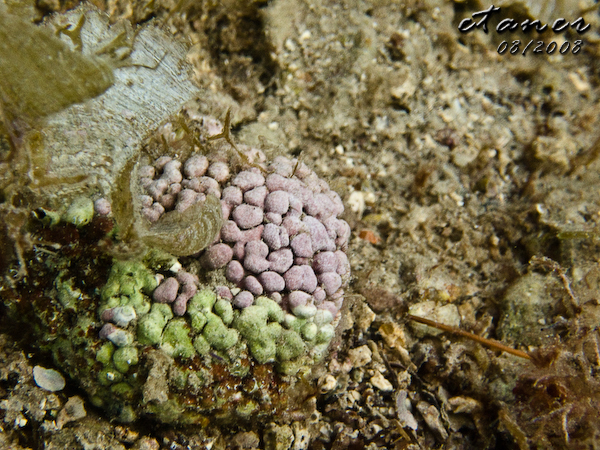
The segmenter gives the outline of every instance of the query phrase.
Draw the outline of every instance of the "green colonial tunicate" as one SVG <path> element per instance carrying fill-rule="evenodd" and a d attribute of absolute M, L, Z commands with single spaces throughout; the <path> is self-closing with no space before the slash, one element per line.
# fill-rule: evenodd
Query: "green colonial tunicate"
<path fill-rule="evenodd" d="M 206 313 L 207 323 L 203 330 L 202 334 L 208 343 L 217 350 L 226 350 L 236 344 L 239 336 L 237 331 L 234 329 L 227 328 L 220 317 L 212 313 Z"/>
<path fill-rule="evenodd" d="M 322 326 L 318 333 L 316 337 L 316 340 L 317 344 L 329 344 L 329 343 L 335 334 L 335 330 L 332 324 Z"/>
<path fill-rule="evenodd" d="M 262 364 L 270 361 L 274 361 L 277 353 L 277 341 L 283 330 L 279 322 L 283 322 L 285 315 L 277 303 L 265 297 L 259 297 L 252 306 L 243 309 L 239 316 L 233 324 L 248 342 L 249 349 L 255 359 Z"/>
<path fill-rule="evenodd" d="M 302 327 L 300 331 L 303 338 L 308 341 L 312 341 L 316 338 L 318 330 L 318 328 L 316 324 L 311 322 L 308 322 Z"/>
<path fill-rule="evenodd" d="M 170 306 L 166 304 L 154 303 L 150 312 L 139 320 L 137 327 L 137 336 L 140 343 L 144 345 L 155 345 L 160 343 L 163 330 L 167 323 L 173 316 L 173 314 Z"/>
<path fill-rule="evenodd" d="M 111 362 L 115 349 L 114 345 L 110 342 L 105 342 L 96 353 L 96 360 L 100 362 L 104 365 L 108 365 Z"/>
<path fill-rule="evenodd" d="M 147 268 L 143 263 L 139 262 L 114 260 L 106 285 L 102 288 L 101 293 L 102 304 L 99 309 L 99 313 L 107 309 L 124 306 L 129 306 L 133 307 L 137 316 L 141 317 L 145 315 L 149 312 L 151 305 L 150 299 L 148 297 L 157 286 L 157 282 L 152 271 Z"/>
<path fill-rule="evenodd" d="M 266 297 L 258 297 L 255 301 L 255 305 L 265 309 L 267 314 L 268 319 L 276 322 L 280 323 L 284 320 L 285 314 L 279 305 L 273 300 Z"/>
<path fill-rule="evenodd" d="M 73 201 L 63 216 L 63 220 L 79 227 L 81 227 L 89 223 L 92 219 L 94 215 L 94 205 L 91 199 L 87 197 L 79 197 Z"/>
<path fill-rule="evenodd" d="M 160 348 L 171 357 L 177 357 L 190 358 L 196 354 L 192 341 L 189 334 L 191 329 L 183 318 L 179 318 L 170 321 L 165 328 L 163 333 L 161 346 Z"/>
<path fill-rule="evenodd" d="M 284 330 L 280 336 L 277 345 L 277 358 L 281 361 L 288 361 L 297 358 L 306 352 L 306 345 L 300 335 L 296 332 L 292 330 Z"/>
<path fill-rule="evenodd" d="M 197 352 L 201 355 L 208 355 L 211 349 L 211 346 L 204 336 L 200 335 L 194 339 L 193 344 L 193 345 Z"/>
<path fill-rule="evenodd" d="M 228 301 L 223 299 L 219 299 L 215 304 L 214 309 L 215 313 L 219 315 L 224 324 L 228 325 L 232 322 L 234 317 L 232 304 Z"/>
<path fill-rule="evenodd" d="M 117 370 L 122 373 L 127 373 L 129 367 L 138 363 L 138 353 L 136 348 L 131 346 L 124 346 L 126 347 L 121 347 L 116 350 L 113 355 L 113 362 Z"/>
<path fill-rule="evenodd" d="M 205 313 L 207 312 L 211 312 L 214 305 L 217 299 L 216 294 L 211 290 L 207 289 L 203 289 L 194 295 L 190 301 L 188 302 L 187 309 L 188 314 L 190 314 L 197 311 Z"/>
<path fill-rule="evenodd" d="M 199 333 L 202 331 L 207 322 L 207 314 L 211 312 L 217 298 L 215 293 L 208 289 L 204 289 L 195 294 L 188 303 L 187 308 L 187 315 L 191 318 L 190 325 L 194 332 Z"/>

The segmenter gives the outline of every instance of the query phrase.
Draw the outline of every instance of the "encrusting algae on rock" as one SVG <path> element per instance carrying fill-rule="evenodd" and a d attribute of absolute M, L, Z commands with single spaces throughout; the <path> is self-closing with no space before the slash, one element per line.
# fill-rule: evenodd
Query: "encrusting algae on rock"
<path fill-rule="evenodd" d="M 52 352 L 56 365 L 86 390 L 92 402 L 127 423 L 145 415 L 167 423 L 248 423 L 293 411 L 295 398 L 302 396 L 313 369 L 326 355 L 341 319 L 350 270 L 346 252 L 351 228 L 339 217 L 345 209 L 339 196 L 304 163 L 281 156 L 268 159 L 261 150 L 242 145 L 232 148 L 226 125 L 189 107 L 147 134 L 143 144 L 115 176 L 112 190 L 92 188 L 73 197 L 62 213 L 48 205 L 37 207 L 27 226 L 37 246 L 23 255 L 29 275 L 12 287 L 4 286 L 5 302 L 15 320 L 33 324 L 38 348 Z M 210 139 L 222 130 L 227 139 Z M 41 252 L 42 245 L 54 250 Z"/>

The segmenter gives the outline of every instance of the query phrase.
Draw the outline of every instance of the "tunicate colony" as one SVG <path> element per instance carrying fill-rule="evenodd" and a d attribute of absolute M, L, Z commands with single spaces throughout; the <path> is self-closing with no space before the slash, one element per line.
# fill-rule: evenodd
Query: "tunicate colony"
<path fill-rule="evenodd" d="M 180 52 L 167 51 L 157 70 L 137 67 L 134 74 L 151 75 L 150 80 L 167 79 L 157 85 L 162 97 L 143 90 L 144 81 L 129 83 L 126 70 L 114 70 L 115 82 L 99 97 L 60 111 L 44 122 L 44 149 L 63 165 L 50 171 L 63 181 L 75 166 L 90 176 L 87 183 L 68 185 L 63 200 L 59 186 L 47 200 L 32 204 L 27 230 L 35 241 L 20 260 L 20 274 L 30 274 L 23 282 L 13 283 L 3 299 L 12 317 L 30 328 L 34 347 L 51 354 L 57 369 L 88 393 L 90 401 L 120 421 L 131 422 L 142 416 L 174 424 L 247 423 L 291 412 L 312 370 L 324 357 L 340 326 L 350 269 L 346 253 L 351 228 L 339 216 L 345 211 L 340 197 L 303 162 L 281 156 L 267 158 L 261 150 L 214 138 L 225 128 L 218 121 L 191 108 L 172 113 L 196 91 L 185 82 L 185 70 L 171 71 L 171 55 L 181 58 Z M 83 24 L 83 51 L 90 53 L 95 47 L 86 30 L 107 27 L 105 16 L 83 7 L 68 20 Z M 61 139 L 72 136 L 71 115 L 78 125 L 79 109 L 87 107 L 100 115 L 82 144 Z M 134 42 L 149 42 L 158 47 L 166 38 L 153 27 L 144 27 L 134 41 L 133 58 L 142 56 L 145 46 Z M 143 99 L 151 98 L 157 103 L 132 102 L 140 121 L 121 121 L 121 101 L 139 93 Z M 115 30 L 106 42 L 119 40 Z"/>
<path fill-rule="evenodd" d="M 97 355 L 105 368 L 99 373 L 99 381 L 106 386 L 118 385 L 135 370 L 146 348 L 154 348 L 173 359 L 201 358 L 209 371 L 215 359 L 233 365 L 252 360 L 257 364 L 274 364 L 274 370 L 284 376 L 293 376 L 309 369 L 325 355 L 341 316 L 345 287 L 351 274 L 346 252 L 350 231 L 348 224 L 338 217 L 345 210 L 340 197 L 304 163 L 281 156 L 268 161 L 262 151 L 241 145 L 245 163 L 232 165 L 230 156 L 194 154 L 183 160 L 173 156 L 161 156 L 138 163 L 131 182 L 137 219 L 145 230 L 158 226 L 171 214 L 184 214 L 192 208 L 201 209 L 210 197 L 219 199 L 222 227 L 205 250 L 177 259 L 160 252 L 160 270 L 151 250 L 142 260 L 126 261 L 115 259 L 106 285 L 101 289 L 98 315 L 103 324 L 98 333 L 104 343 Z M 94 202 L 96 215 L 111 215 L 111 203 L 101 197 Z M 169 123 L 160 128 L 158 135 L 167 136 L 166 141 L 176 139 Z M 157 408 L 144 408 L 158 415 Z M 243 379 L 246 369 L 238 373 Z M 146 242 L 152 248 L 152 238 Z"/>

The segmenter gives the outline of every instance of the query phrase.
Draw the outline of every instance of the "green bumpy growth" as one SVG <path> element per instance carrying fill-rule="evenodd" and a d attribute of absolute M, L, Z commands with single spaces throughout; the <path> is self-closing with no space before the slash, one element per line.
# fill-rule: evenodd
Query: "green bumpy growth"
<path fill-rule="evenodd" d="M 148 296 L 157 286 L 158 284 L 153 272 L 148 269 L 142 262 L 116 261 L 112 266 L 108 281 L 101 291 L 101 297 L 102 303 L 100 307 L 100 313 L 104 310 L 121 306 L 132 306 L 138 317 L 148 314 L 151 308 L 151 302 Z"/>
<path fill-rule="evenodd" d="M 281 373 L 292 374 L 304 365 L 309 365 L 322 357 L 334 334 L 331 314 L 324 310 L 305 318 L 288 314 L 274 301 L 266 297 L 258 297 L 252 306 L 240 310 L 234 309 L 229 301 L 218 297 L 212 289 L 202 289 L 189 300 L 185 316 L 175 318 L 169 304 L 151 303 L 149 296 L 158 285 L 153 272 L 143 262 L 114 261 L 107 284 L 101 291 L 100 316 L 105 310 L 132 308 L 135 313 L 131 315 L 137 319 L 117 336 L 109 339 L 120 348 L 112 354 L 112 363 L 119 372 L 126 373 L 130 366 L 139 361 L 132 350 L 136 347 L 151 346 L 158 348 L 170 357 L 188 359 L 197 356 L 204 357 L 212 353 L 229 360 L 235 360 L 248 352 L 259 364 L 274 363 Z M 132 336 L 137 336 L 132 343 Z M 105 361 L 104 355 L 100 360 Z"/>
<path fill-rule="evenodd" d="M 153 302 L 151 296 L 157 285 L 155 270 L 166 271 L 173 266 L 173 260 L 165 260 L 164 255 L 154 254 L 141 261 L 126 261 L 114 260 L 106 283 L 100 291 L 100 303 L 93 315 L 81 315 L 78 325 L 60 344 L 55 351 L 74 359 L 83 356 L 87 363 L 87 368 L 77 367 L 79 379 L 86 379 L 93 404 L 109 409 L 123 422 L 134 420 L 141 414 L 147 414 L 163 422 L 200 423 L 213 416 L 225 422 L 261 420 L 280 408 L 287 408 L 288 396 L 286 388 L 300 379 L 296 374 L 305 374 L 316 361 L 322 358 L 333 335 L 332 315 L 325 309 L 305 318 L 286 313 L 276 302 L 266 297 L 258 297 L 252 306 L 242 309 L 234 308 L 231 302 L 217 296 L 212 288 L 201 288 L 188 302 L 184 316 L 175 316 L 170 304 Z M 75 295 L 66 278 L 59 274 L 55 282 L 65 293 L 64 297 L 70 299 Z M 102 339 L 98 331 L 103 322 L 109 330 Z M 64 300 L 64 310 L 74 302 Z"/>

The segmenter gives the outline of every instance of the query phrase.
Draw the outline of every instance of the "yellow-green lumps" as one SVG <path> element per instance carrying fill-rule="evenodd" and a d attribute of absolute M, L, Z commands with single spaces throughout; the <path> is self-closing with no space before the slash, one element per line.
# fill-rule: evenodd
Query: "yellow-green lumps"
<path fill-rule="evenodd" d="M 173 318 L 173 314 L 170 306 L 166 304 L 154 303 L 152 306 L 150 313 L 142 317 L 139 321 L 137 327 L 137 336 L 140 343 L 144 345 L 155 345 L 160 343 L 163 330 L 169 320 Z"/>
<path fill-rule="evenodd" d="M 149 312 L 151 305 L 150 300 L 147 296 L 156 288 L 157 282 L 152 271 L 147 268 L 143 263 L 139 262 L 123 261 L 115 260 L 111 269 L 108 281 L 101 291 L 102 304 L 99 311 L 100 313 L 107 309 L 128 305 L 132 306 L 138 316 L 143 316 Z"/>
<path fill-rule="evenodd" d="M 208 343 L 217 350 L 227 350 L 237 343 L 238 339 L 238 332 L 234 329 L 227 328 L 220 317 L 212 313 L 206 313 L 207 323 L 203 330 L 202 334 Z"/>
<path fill-rule="evenodd" d="M 225 325 L 230 325 L 234 318 L 233 308 L 232 305 L 229 301 L 223 299 L 219 299 L 215 304 L 214 309 L 215 313 L 220 316 L 221 319 Z"/>
<path fill-rule="evenodd" d="M 104 365 L 108 365 L 111 362 L 115 349 L 114 345 L 110 342 L 105 342 L 96 353 L 96 360 L 100 362 Z"/>
<path fill-rule="evenodd" d="M 190 326 L 194 332 L 199 333 L 202 331 L 207 322 L 207 314 L 212 311 L 213 306 L 217 299 L 216 295 L 212 290 L 204 289 L 195 294 L 188 303 L 186 312 L 190 319 Z"/>
<path fill-rule="evenodd" d="M 112 359 L 115 366 L 118 371 L 124 374 L 128 372 L 130 366 L 134 365 L 138 363 L 138 353 L 136 348 L 132 346 L 125 346 L 117 349 L 114 353 Z"/>
<path fill-rule="evenodd" d="M 190 358 L 196 354 L 192 341 L 189 334 L 190 330 L 189 326 L 183 318 L 179 318 L 169 321 L 165 328 L 162 337 L 161 349 L 171 357 L 177 357 Z"/>
<path fill-rule="evenodd" d="M 288 329 L 284 329 L 281 325 L 285 318 L 285 314 L 279 305 L 272 300 L 265 297 L 259 297 L 252 306 L 244 308 L 233 324 L 248 342 L 248 346 L 253 357 L 261 364 L 278 360 L 282 361 L 298 357 L 304 353 L 306 349 L 305 343 L 296 331 Z"/>

